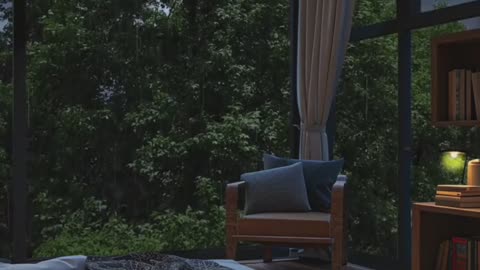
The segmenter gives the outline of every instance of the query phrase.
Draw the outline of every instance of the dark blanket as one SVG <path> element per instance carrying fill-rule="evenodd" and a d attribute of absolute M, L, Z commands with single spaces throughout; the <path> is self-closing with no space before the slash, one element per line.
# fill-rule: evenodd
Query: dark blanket
<path fill-rule="evenodd" d="M 97 257 L 88 257 L 86 264 L 86 269 L 89 270 L 231 270 L 212 261 L 191 259 L 187 259 L 171 255 L 155 254 L 133 254 L 125 256 L 107 258 Z"/>

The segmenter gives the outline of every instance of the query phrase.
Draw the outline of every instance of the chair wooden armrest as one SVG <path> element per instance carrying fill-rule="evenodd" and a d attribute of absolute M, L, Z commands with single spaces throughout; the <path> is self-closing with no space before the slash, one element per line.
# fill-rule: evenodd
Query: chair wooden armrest
<path fill-rule="evenodd" d="M 245 181 L 242 181 L 238 182 L 227 184 L 226 191 L 226 208 L 227 212 L 230 211 L 233 213 L 237 213 L 238 208 L 239 210 L 239 206 L 238 201 L 239 203 L 241 189 L 243 189 L 245 185 Z"/>
<path fill-rule="evenodd" d="M 331 221 L 330 234 L 334 240 L 333 249 L 333 254 L 334 258 L 332 258 L 333 269 L 339 269 L 347 263 L 347 216 L 348 211 L 347 208 L 347 177 L 343 175 L 340 175 L 334 185 L 332 189 L 332 198 Z"/>
<path fill-rule="evenodd" d="M 241 189 L 245 186 L 245 181 L 232 183 L 227 185 L 226 190 L 226 237 L 227 245 L 226 258 L 231 259 L 235 259 L 236 254 L 237 242 L 238 242 L 233 236 L 237 234 L 237 225 L 239 204 L 238 203 Z"/>
<path fill-rule="evenodd" d="M 345 214 L 346 216 L 347 205 L 346 201 L 347 177 L 343 175 L 339 175 L 332 189 L 332 208 L 331 210 L 332 214 L 332 218 L 335 218 L 340 221 L 343 221 Z"/>

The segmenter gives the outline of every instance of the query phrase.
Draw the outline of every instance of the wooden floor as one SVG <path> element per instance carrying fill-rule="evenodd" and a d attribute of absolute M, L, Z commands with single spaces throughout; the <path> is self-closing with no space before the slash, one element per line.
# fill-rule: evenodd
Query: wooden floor
<path fill-rule="evenodd" d="M 303 262 L 296 260 L 280 260 L 270 263 L 264 263 L 261 261 L 247 261 L 239 262 L 242 264 L 255 270 L 329 270 L 331 269 L 330 265 L 326 264 L 318 264 Z M 350 264 L 347 267 L 348 270 L 373 270 L 368 268 L 367 268 Z"/>

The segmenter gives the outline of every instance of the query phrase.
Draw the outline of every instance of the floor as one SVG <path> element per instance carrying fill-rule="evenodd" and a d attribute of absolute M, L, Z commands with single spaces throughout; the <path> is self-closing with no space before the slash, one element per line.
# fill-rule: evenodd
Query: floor
<path fill-rule="evenodd" d="M 326 264 L 316 264 L 312 263 L 300 262 L 297 260 L 277 260 L 271 263 L 264 263 L 260 261 L 245 261 L 239 262 L 244 265 L 249 267 L 255 270 L 314 270 L 312 269 L 319 270 L 329 270 L 331 269 L 330 265 Z M 367 268 L 350 264 L 347 266 L 347 270 L 373 270 L 371 269 Z"/>

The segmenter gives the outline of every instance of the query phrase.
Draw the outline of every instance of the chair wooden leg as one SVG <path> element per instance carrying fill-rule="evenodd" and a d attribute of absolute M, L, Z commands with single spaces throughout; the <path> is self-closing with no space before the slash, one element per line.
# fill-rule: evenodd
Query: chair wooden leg
<path fill-rule="evenodd" d="M 228 237 L 227 239 L 226 254 L 226 258 L 231 260 L 235 260 L 236 258 L 237 251 L 238 241 L 231 237 Z"/>
<path fill-rule="evenodd" d="M 332 270 L 342 270 L 343 268 L 343 264 L 341 259 L 341 255 L 338 251 L 334 249 L 333 251 L 332 258 Z"/>
<path fill-rule="evenodd" d="M 265 263 L 272 262 L 273 258 L 272 251 L 272 247 L 270 246 L 266 246 L 264 247 L 263 260 Z"/>
<path fill-rule="evenodd" d="M 335 241 L 335 242 L 332 247 L 332 270 L 341 270 L 346 269 L 347 261 L 346 251 L 346 247 L 342 237 L 338 237 Z"/>

